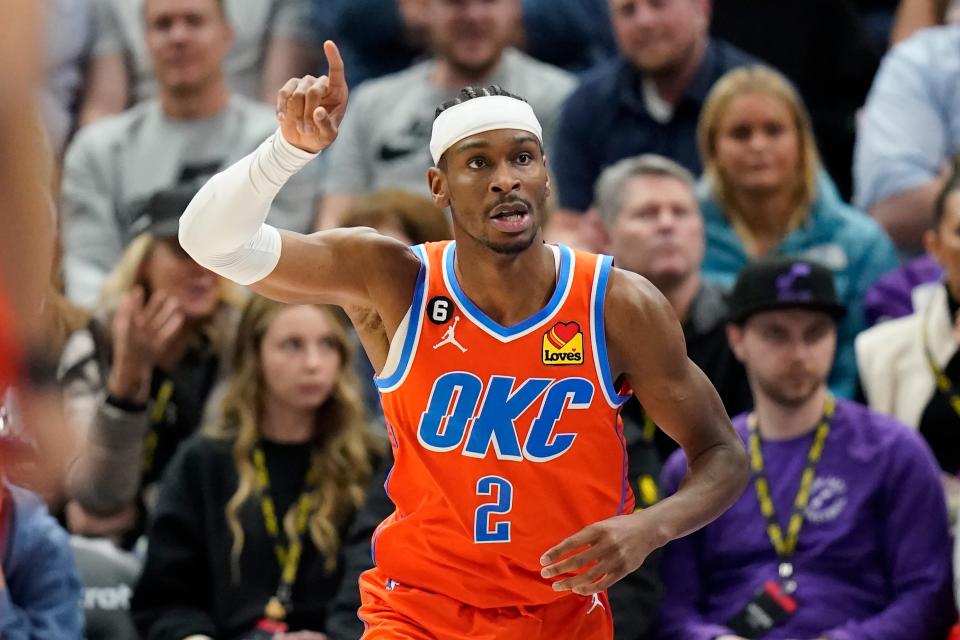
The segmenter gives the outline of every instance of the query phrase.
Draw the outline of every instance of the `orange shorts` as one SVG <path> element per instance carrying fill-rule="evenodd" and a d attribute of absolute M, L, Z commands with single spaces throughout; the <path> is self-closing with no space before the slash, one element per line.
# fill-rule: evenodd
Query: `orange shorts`
<path fill-rule="evenodd" d="M 446 596 L 401 585 L 391 581 L 377 567 L 362 574 L 359 583 L 362 604 L 358 614 L 365 626 L 364 640 L 613 640 L 613 623 L 606 594 L 601 594 L 596 598 L 573 595 L 547 605 L 486 609 L 476 608 Z"/>

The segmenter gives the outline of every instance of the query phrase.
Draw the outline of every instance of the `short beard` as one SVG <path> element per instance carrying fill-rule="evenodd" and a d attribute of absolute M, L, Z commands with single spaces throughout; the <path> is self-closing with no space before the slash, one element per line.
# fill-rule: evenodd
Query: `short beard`
<path fill-rule="evenodd" d="M 536 237 L 535 231 L 526 239 L 520 239 L 518 243 L 506 244 L 496 243 L 484 238 L 472 238 L 499 255 L 516 255 L 524 252 L 532 246 Z"/>
<path fill-rule="evenodd" d="M 450 206 L 452 222 L 468 237 L 499 255 L 510 256 L 518 255 L 529 249 L 534 243 L 540 229 L 539 216 L 538 212 L 543 211 L 546 206 L 546 201 L 538 202 L 536 206 L 522 198 L 511 198 L 510 201 L 520 201 L 527 204 L 530 214 L 533 218 L 533 224 L 529 230 L 529 237 L 518 237 L 515 242 L 507 243 L 496 242 L 484 237 L 479 237 L 472 234 L 462 225 L 458 224 L 453 205 Z"/>
<path fill-rule="evenodd" d="M 825 380 L 811 386 L 810 389 L 800 396 L 787 394 L 781 391 L 782 385 L 777 382 L 772 382 L 754 377 L 752 381 L 772 402 L 785 408 L 794 409 L 801 407 L 815 395 Z"/>

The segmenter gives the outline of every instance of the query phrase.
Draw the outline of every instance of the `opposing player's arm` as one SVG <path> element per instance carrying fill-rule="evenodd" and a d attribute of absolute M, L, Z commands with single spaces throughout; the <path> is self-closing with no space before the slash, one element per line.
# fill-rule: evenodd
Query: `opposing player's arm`
<path fill-rule="evenodd" d="M 582 573 L 554 582 L 554 590 L 571 590 L 583 596 L 603 591 L 640 566 L 649 553 L 672 540 L 692 532 L 718 517 L 738 498 L 747 481 L 747 458 L 740 440 L 733 429 L 716 392 L 704 374 L 688 359 L 681 327 L 666 299 L 644 277 L 614 269 L 609 280 L 605 307 L 607 344 L 613 378 L 625 377 L 650 418 L 683 447 L 689 461 L 689 472 L 678 493 L 653 506 L 629 515 L 619 516 L 590 525 L 552 548 L 542 557 L 543 577 L 552 578 L 583 569 Z"/>

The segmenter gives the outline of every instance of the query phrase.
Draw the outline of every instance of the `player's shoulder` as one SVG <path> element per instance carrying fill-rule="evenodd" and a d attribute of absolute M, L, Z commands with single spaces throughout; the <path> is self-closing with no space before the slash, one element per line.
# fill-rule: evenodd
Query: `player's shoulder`
<path fill-rule="evenodd" d="M 350 227 L 318 232 L 307 237 L 322 242 L 335 242 L 339 250 L 339 254 L 348 258 L 358 267 L 380 276 L 399 277 L 417 273 L 421 265 L 420 251 L 393 238 L 382 234 L 370 227 Z"/>
<path fill-rule="evenodd" d="M 643 276 L 634 272 L 615 267 L 611 267 L 606 287 L 606 310 L 622 310 L 632 312 L 646 312 L 655 311 L 667 305 L 667 301 L 657 287 Z"/>

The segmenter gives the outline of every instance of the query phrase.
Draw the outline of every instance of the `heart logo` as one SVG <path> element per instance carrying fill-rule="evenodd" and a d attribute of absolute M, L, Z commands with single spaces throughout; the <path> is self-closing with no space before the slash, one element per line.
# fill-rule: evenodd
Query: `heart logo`
<path fill-rule="evenodd" d="M 553 330 L 554 334 L 565 344 L 575 337 L 580 331 L 580 325 L 576 322 L 573 321 L 569 322 L 559 322 L 554 325 Z"/>

